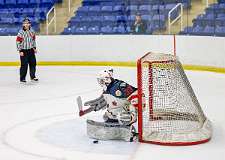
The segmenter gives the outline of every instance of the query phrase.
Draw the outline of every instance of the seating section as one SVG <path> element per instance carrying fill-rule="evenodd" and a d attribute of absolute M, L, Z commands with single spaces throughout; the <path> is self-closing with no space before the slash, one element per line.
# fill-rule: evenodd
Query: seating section
<path fill-rule="evenodd" d="M 83 0 L 82 5 L 75 13 L 75 16 L 70 19 L 68 23 L 68 27 L 64 29 L 65 30 L 61 33 L 66 35 L 71 34 L 131 34 L 131 26 L 135 20 L 135 14 L 137 13 L 141 14 L 142 19 L 147 23 L 147 30 L 146 34 L 152 34 L 154 31 L 166 29 L 166 24 L 168 13 L 177 3 L 183 3 L 184 7 L 188 8 L 192 5 L 190 0 Z M 176 17 L 178 11 L 172 16 Z"/>
<path fill-rule="evenodd" d="M 29 17 L 32 23 L 32 26 L 35 31 L 38 32 L 40 31 L 40 22 L 45 21 L 46 19 L 46 15 L 50 8 L 57 2 L 62 2 L 59 0 L 10 0 L 0 0 L 0 35 L 16 35 L 21 27 L 22 20 L 26 17 Z"/>
<path fill-rule="evenodd" d="M 184 29 L 180 34 L 186 35 L 188 34 L 193 35 L 212 36 L 225 36 L 225 0 L 218 0 L 218 3 L 212 4 L 209 7 L 205 9 L 205 13 L 197 16 L 198 17 L 193 20 L 193 26 L 184 28 Z"/>

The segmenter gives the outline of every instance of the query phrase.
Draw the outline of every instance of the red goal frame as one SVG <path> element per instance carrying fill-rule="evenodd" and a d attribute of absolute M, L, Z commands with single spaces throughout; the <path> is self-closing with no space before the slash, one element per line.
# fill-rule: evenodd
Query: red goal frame
<path fill-rule="evenodd" d="M 142 87 L 142 60 L 152 52 L 149 52 L 146 54 L 137 61 L 137 77 L 138 95 L 138 125 L 139 141 L 144 143 L 148 143 L 161 145 L 178 146 L 195 145 L 207 142 L 211 139 L 210 138 L 208 139 L 191 142 L 167 142 L 169 143 L 154 141 L 147 141 L 143 139 L 143 126 L 142 115 L 143 111 L 142 108 L 143 104 L 142 99 L 143 92 Z M 153 106 L 152 102 L 153 98 L 152 93 L 153 89 L 152 85 L 150 85 L 149 88 L 149 107 L 150 119 L 154 119 L 153 114 Z M 167 61 L 159 61 L 147 62 L 147 61 L 144 63 L 148 63 L 149 67 L 148 70 L 150 77 L 151 77 L 152 73 L 152 69 L 151 67 L 153 63 L 167 63 L 172 61 L 174 60 L 169 60 Z M 153 79 L 151 78 L 149 78 L 149 84 L 151 84 Z M 177 53 L 174 53 L 174 57 L 176 54 Z M 176 52 L 175 48 L 174 51 Z M 174 40 L 175 42 L 175 39 Z"/>

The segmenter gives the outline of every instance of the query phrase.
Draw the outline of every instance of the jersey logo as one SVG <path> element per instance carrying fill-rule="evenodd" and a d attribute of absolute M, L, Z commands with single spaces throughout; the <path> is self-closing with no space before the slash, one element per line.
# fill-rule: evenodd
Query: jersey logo
<path fill-rule="evenodd" d="M 117 106 L 117 102 L 115 101 L 113 101 L 112 104 L 113 106 Z"/>
<path fill-rule="evenodd" d="M 115 93 L 116 96 L 121 96 L 122 94 L 123 93 L 119 90 L 118 89 Z"/>

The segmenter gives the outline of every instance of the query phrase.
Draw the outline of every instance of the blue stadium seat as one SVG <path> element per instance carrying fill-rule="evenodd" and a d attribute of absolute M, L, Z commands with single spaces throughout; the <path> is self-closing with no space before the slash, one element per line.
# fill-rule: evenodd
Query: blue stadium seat
<path fill-rule="evenodd" d="M 103 20 L 103 16 L 93 16 L 91 17 L 94 22 L 102 22 Z"/>
<path fill-rule="evenodd" d="M 41 2 L 41 0 L 30 0 L 30 4 L 33 5 L 42 3 Z"/>
<path fill-rule="evenodd" d="M 82 16 L 84 17 L 80 18 L 80 22 L 91 22 L 92 20 L 90 16 Z"/>
<path fill-rule="evenodd" d="M 136 5 L 130 5 L 126 7 L 126 11 L 129 12 L 137 12 L 138 10 L 138 6 Z"/>
<path fill-rule="evenodd" d="M 98 5 L 103 6 L 114 6 L 116 3 L 116 1 L 100 1 Z"/>
<path fill-rule="evenodd" d="M 152 18 L 153 21 L 165 21 L 165 16 L 163 15 L 154 15 Z"/>
<path fill-rule="evenodd" d="M 116 21 L 116 17 L 114 16 L 103 16 L 103 21 L 114 21 L 112 22 Z"/>
<path fill-rule="evenodd" d="M 139 8 L 138 13 L 142 15 L 151 14 L 153 12 L 152 7 L 152 5 L 143 5 L 139 6 Z"/>
<path fill-rule="evenodd" d="M 3 17 L 5 18 L 1 17 L 1 24 L 12 24 L 13 23 L 13 19 L 11 17 L 7 18 L 9 17 Z"/>
<path fill-rule="evenodd" d="M 109 26 L 114 27 L 115 26 L 117 22 L 115 21 L 103 21 L 101 22 L 102 26 Z"/>
<path fill-rule="evenodd" d="M 86 14 L 89 16 L 97 16 L 101 15 L 101 11 L 94 11 L 90 12 L 90 11 Z"/>
<path fill-rule="evenodd" d="M 136 15 L 135 17 L 135 15 L 131 15 L 129 16 L 128 16 L 127 20 L 130 21 L 134 22 L 135 20 Z"/>
<path fill-rule="evenodd" d="M 217 18 L 219 18 L 224 19 L 225 17 L 225 7 L 224 9 L 224 13 L 221 13 L 217 14 Z"/>
<path fill-rule="evenodd" d="M 125 11 L 125 7 L 121 5 L 116 5 L 115 7 L 114 5 L 113 11 L 116 12 L 121 12 Z"/>
<path fill-rule="evenodd" d="M 224 2 L 219 4 L 219 8 L 225 9 L 225 0 Z"/>
<path fill-rule="evenodd" d="M 83 26 L 76 28 L 75 31 L 76 34 L 83 34 L 87 33 L 87 27 L 86 26 Z"/>
<path fill-rule="evenodd" d="M 215 21 L 215 26 L 225 26 L 225 20 L 217 19 Z"/>
<path fill-rule="evenodd" d="M 152 8 L 152 10 L 164 10 L 165 9 L 165 5 L 153 5 Z"/>
<path fill-rule="evenodd" d="M 215 20 L 216 22 L 219 21 L 224 25 L 225 25 L 225 16 L 222 16 L 222 13 L 221 16 L 217 17 Z"/>
<path fill-rule="evenodd" d="M 113 32 L 111 33 L 116 34 L 114 33 L 119 34 L 125 34 L 126 32 L 126 28 L 122 25 L 117 26 L 119 27 L 113 27 Z"/>
<path fill-rule="evenodd" d="M 224 36 L 224 32 L 225 22 L 225 3 L 220 3 L 220 1 L 218 1 L 219 3 L 210 4 L 205 10 L 205 13 L 203 14 L 198 15 L 193 21 L 193 25 L 191 29 L 191 34 L 198 35 L 214 36 L 212 35 L 220 36 Z M 186 32 L 184 29 L 183 31 L 179 33 L 182 34 Z"/>
<path fill-rule="evenodd" d="M 3 6 L 5 4 L 4 0 L 0 0 L 0 6 Z"/>
<path fill-rule="evenodd" d="M 73 26 L 80 27 L 86 27 L 87 30 L 87 27 L 91 24 L 89 22 L 85 21 L 81 21 L 75 24 L 73 24 Z"/>
<path fill-rule="evenodd" d="M 216 18 L 215 14 L 210 13 L 208 14 L 200 15 L 195 19 L 193 21 L 194 25 L 207 26 L 207 25 L 210 26 L 215 26 L 215 18 Z"/>
<path fill-rule="evenodd" d="M 5 26 L 4 28 L 0 28 L 0 35 L 4 35 L 6 30 Z"/>
<path fill-rule="evenodd" d="M 22 5 L 28 5 L 29 3 L 29 1 L 27 0 L 17 0 L 17 4 Z"/>
<path fill-rule="evenodd" d="M 33 16 L 37 16 L 35 11 L 34 8 L 24 8 L 22 11 L 22 14 L 25 14 L 29 17 L 33 15 Z M 20 13 L 21 13 L 21 12 L 17 12 Z"/>
<path fill-rule="evenodd" d="M 127 26 L 126 29 L 127 34 L 130 34 L 131 32 L 131 27 L 129 26 Z"/>
<path fill-rule="evenodd" d="M 154 30 L 155 29 L 151 26 L 153 25 L 148 25 L 146 31 L 147 34 L 152 34 Z"/>
<path fill-rule="evenodd" d="M 215 27 L 208 26 L 207 25 L 204 29 L 202 34 L 206 36 L 210 36 L 215 34 Z"/>
<path fill-rule="evenodd" d="M 76 12 L 78 13 L 81 12 L 88 12 L 89 8 L 89 6 L 81 6 L 81 8 L 80 6 Z"/>
<path fill-rule="evenodd" d="M 6 13 L 0 13 L 0 22 L 2 17 L 3 18 L 10 16 Z"/>
<path fill-rule="evenodd" d="M 152 20 L 152 16 L 150 15 L 143 15 L 141 16 L 143 20 L 148 21 Z"/>
<path fill-rule="evenodd" d="M 89 8 L 89 12 L 100 12 L 101 9 L 100 6 L 90 6 Z"/>
<path fill-rule="evenodd" d="M 94 30 L 95 25 L 100 23 L 99 28 L 99 32 L 104 34 L 121 33 L 121 34 L 128 33 L 127 28 L 131 26 L 134 22 L 136 13 L 142 14 L 142 19 L 146 21 L 151 24 L 148 29 L 148 33 L 151 33 L 156 30 L 161 29 L 166 29 L 166 17 L 170 9 L 172 9 L 177 3 L 181 3 L 185 4 L 190 5 L 191 0 L 128 0 L 130 1 L 118 0 L 114 1 L 110 0 L 83 0 L 82 5 L 75 14 L 75 17 L 80 16 L 89 16 L 84 18 L 73 18 L 69 21 L 70 25 L 75 23 L 80 25 L 78 26 L 88 25 L 87 22 L 89 22 L 89 25 L 93 25 L 92 26 Z M 172 14 L 172 19 L 178 15 L 179 10 L 178 10 Z M 89 26 L 87 29 L 87 32 L 91 31 L 91 27 Z"/>
<path fill-rule="evenodd" d="M 2 14 L 8 13 L 8 9 L 4 8 L 1 8 L 0 11 L 0 13 L 4 13 Z"/>
<path fill-rule="evenodd" d="M 54 4 L 55 1 L 53 0 L 44 0 L 40 1 L 43 3 L 47 3 Z"/>
<path fill-rule="evenodd" d="M 5 0 L 5 4 L 11 7 L 16 6 L 16 0 Z"/>
<path fill-rule="evenodd" d="M 87 31 L 88 34 L 99 34 L 100 33 L 99 26 L 91 26 L 93 27 L 89 27 Z"/>
<path fill-rule="evenodd" d="M 216 18 L 215 14 L 206 14 L 206 15 L 205 19 L 210 20 L 214 20 Z"/>
<path fill-rule="evenodd" d="M 71 28 L 69 27 L 67 28 L 63 29 L 65 30 L 60 34 L 65 35 L 70 35 L 71 33 Z"/>
<path fill-rule="evenodd" d="M 139 7 L 139 11 L 143 10 L 150 11 L 152 10 L 152 5 L 140 5 Z"/>
<path fill-rule="evenodd" d="M 80 22 L 81 20 L 84 16 L 79 15 L 79 16 L 72 17 L 69 21 L 69 23 L 74 22 Z"/>
<path fill-rule="evenodd" d="M 119 15 L 117 16 L 116 17 L 116 21 L 120 22 L 123 21 L 121 22 L 127 21 L 127 16 L 123 15 Z"/>
<path fill-rule="evenodd" d="M 170 10 L 176 6 L 176 4 L 166 4 L 165 8 L 166 10 Z"/>
<path fill-rule="evenodd" d="M 89 27 L 95 27 L 96 26 L 101 27 L 102 22 L 98 21 L 93 21 L 89 23 L 88 26 Z"/>
<path fill-rule="evenodd" d="M 165 22 L 158 21 L 154 22 L 151 21 L 152 25 L 151 25 L 153 29 L 153 31 L 157 30 L 161 30 L 164 29 L 162 30 L 166 29 Z"/>
<path fill-rule="evenodd" d="M 0 0 L 0 28 L 5 26 L 6 24 L 10 25 L 10 28 L 5 35 L 10 35 L 10 34 L 14 35 L 14 33 L 18 27 L 21 28 L 21 24 L 24 17 L 29 17 L 32 23 L 33 28 L 38 31 L 40 30 L 40 21 L 42 21 L 46 19 L 46 15 L 50 8 L 51 7 L 53 6 L 55 2 L 59 2 L 61 0 Z"/>
<path fill-rule="evenodd" d="M 225 3 L 225 0 L 218 0 L 218 3 Z"/>
<path fill-rule="evenodd" d="M 215 35 L 220 36 L 225 36 L 225 26 L 221 27 L 222 26 L 217 26 L 215 30 Z"/>
<path fill-rule="evenodd" d="M 113 31 L 111 26 L 103 26 L 102 28 L 101 26 L 101 31 L 99 31 L 103 34 L 112 34 Z"/>
<path fill-rule="evenodd" d="M 111 6 L 102 6 L 101 11 L 102 12 L 112 12 L 113 11 L 113 7 Z"/>
<path fill-rule="evenodd" d="M 88 15 L 88 11 L 86 12 L 80 12 L 78 11 L 74 14 L 77 16 L 87 16 Z"/>
<path fill-rule="evenodd" d="M 195 26 L 190 33 L 190 34 L 195 35 L 202 35 L 204 28 L 200 26 Z"/>
<path fill-rule="evenodd" d="M 21 28 L 6 28 L 6 33 L 9 35 L 17 35 L 17 34 L 20 29 Z"/>
<path fill-rule="evenodd" d="M 115 16 L 116 15 L 115 12 L 99 12 L 99 14 L 97 15 L 104 16 Z"/>

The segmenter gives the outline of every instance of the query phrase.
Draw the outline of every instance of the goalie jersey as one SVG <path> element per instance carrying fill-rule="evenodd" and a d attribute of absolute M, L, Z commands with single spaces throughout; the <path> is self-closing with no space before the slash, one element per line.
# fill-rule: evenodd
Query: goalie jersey
<path fill-rule="evenodd" d="M 127 112 L 131 113 L 136 111 L 133 111 L 136 109 L 132 108 L 131 109 L 130 103 L 128 99 L 135 91 L 136 93 L 137 88 L 134 87 L 121 80 L 116 79 L 112 79 L 114 80 L 107 86 L 107 88 L 103 93 L 103 95 L 108 105 L 107 110 L 104 116 L 105 116 L 106 119 L 113 119 L 117 120 L 119 118 L 118 116 L 122 113 Z M 135 114 L 134 112 L 133 114 Z"/>
<path fill-rule="evenodd" d="M 106 91 L 103 92 L 103 94 L 109 94 L 115 97 L 120 98 L 127 98 L 138 89 L 134 87 L 121 80 L 115 79 L 113 79 L 113 80 L 107 87 Z"/>

